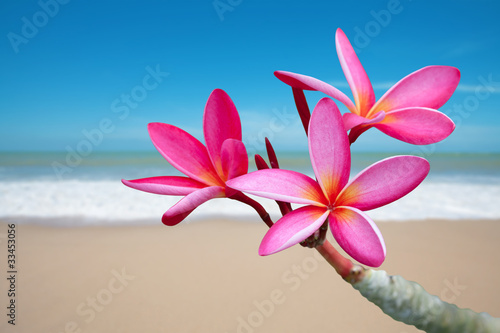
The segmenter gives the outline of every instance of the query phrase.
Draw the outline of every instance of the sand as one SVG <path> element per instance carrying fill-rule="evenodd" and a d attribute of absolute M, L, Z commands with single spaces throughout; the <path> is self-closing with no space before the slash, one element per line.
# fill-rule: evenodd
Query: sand
<path fill-rule="evenodd" d="M 16 223 L 16 326 L 7 323 L 9 281 L 6 264 L 7 250 L 7 223 L 0 224 L 0 265 L 2 280 L 0 284 L 1 332 L 217 332 L 223 333 L 280 332 L 421 332 L 415 328 L 392 320 L 340 278 L 328 264 L 312 250 L 297 246 L 268 257 L 258 257 L 257 248 L 266 230 L 265 225 L 252 222 L 211 221 L 207 220 L 170 227 L 162 226 L 58 228 Z M 378 223 L 386 242 L 388 255 L 380 269 L 418 282 L 430 292 L 466 308 L 500 317 L 500 286 L 498 277 L 500 273 L 500 221 L 420 221 L 395 223 Z"/>

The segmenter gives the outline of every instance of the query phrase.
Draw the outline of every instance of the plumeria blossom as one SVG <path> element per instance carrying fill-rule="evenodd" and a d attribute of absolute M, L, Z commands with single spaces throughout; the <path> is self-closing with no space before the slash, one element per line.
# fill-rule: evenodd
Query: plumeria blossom
<path fill-rule="evenodd" d="M 233 179 L 227 182 L 228 186 L 244 192 L 271 199 L 305 205 L 285 215 L 272 226 L 262 240 L 259 250 L 259 255 L 269 255 L 285 249 L 304 240 L 316 232 L 327 220 L 331 231 L 338 244 L 354 259 L 364 264 L 375 267 L 379 266 L 385 259 L 386 249 L 382 236 L 376 225 L 364 212 L 388 204 L 407 194 L 420 184 L 429 172 L 429 163 L 423 158 L 412 156 L 398 156 L 379 161 L 366 169 L 349 181 L 351 159 L 349 142 L 340 112 L 334 102 L 328 98 L 323 98 L 318 103 L 310 119 L 308 141 L 311 161 L 317 181 L 301 173 L 280 169 L 268 169 L 256 171 Z"/>
<path fill-rule="evenodd" d="M 458 69 L 450 66 L 428 66 L 414 72 L 402 79 L 391 88 L 377 101 L 370 81 L 365 71 L 345 34 L 341 29 L 337 29 L 336 36 L 336 47 L 341 66 L 354 97 L 354 103 L 342 92 L 329 84 L 309 76 L 283 71 L 275 71 L 276 77 L 292 87 L 297 107 L 305 125 L 309 116 L 309 112 L 303 90 L 321 91 L 344 104 L 350 112 L 344 114 L 343 118 L 346 131 L 352 130 L 349 135 L 351 143 L 355 141 L 360 134 L 372 127 L 376 128 L 392 137 L 408 143 L 421 145 L 439 142 L 451 134 L 455 127 L 451 119 L 437 110 L 451 97 L 460 80 L 460 73 Z"/>
<path fill-rule="evenodd" d="M 222 90 L 216 89 L 211 94 L 205 107 L 203 122 L 203 129 L 206 146 L 190 134 L 175 126 L 161 123 L 149 123 L 148 129 L 152 142 L 161 155 L 174 167 L 188 177 L 172 176 L 164 176 L 122 181 L 125 185 L 135 189 L 156 194 L 186 196 L 163 214 L 162 223 L 171 226 L 178 224 L 193 211 L 196 207 L 213 198 L 234 196 L 238 192 L 226 186 L 226 180 L 248 173 L 248 157 L 245 147 L 242 142 L 241 124 L 237 110 L 229 96 Z"/>

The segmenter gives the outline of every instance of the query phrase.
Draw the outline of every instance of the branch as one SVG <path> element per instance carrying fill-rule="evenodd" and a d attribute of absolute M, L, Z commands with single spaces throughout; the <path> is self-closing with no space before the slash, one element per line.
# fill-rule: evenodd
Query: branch
<path fill-rule="evenodd" d="M 382 311 L 394 319 L 416 327 L 429 333 L 434 332 L 473 332 L 477 333 L 500 332 L 500 318 L 495 318 L 484 312 L 477 313 L 469 309 L 462 309 L 453 304 L 442 301 L 437 296 L 427 293 L 423 287 L 416 282 L 408 281 L 400 276 L 389 276 L 386 272 L 366 269 L 362 280 L 351 284 L 365 297 L 382 309 Z"/>

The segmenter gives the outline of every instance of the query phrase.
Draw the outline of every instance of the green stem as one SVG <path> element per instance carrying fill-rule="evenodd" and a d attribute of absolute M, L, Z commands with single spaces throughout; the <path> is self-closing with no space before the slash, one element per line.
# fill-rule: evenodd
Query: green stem
<path fill-rule="evenodd" d="M 462 309 L 453 304 L 442 301 L 437 296 L 427 293 L 424 288 L 415 282 L 409 281 L 400 276 L 390 276 L 384 271 L 369 270 L 365 271 L 364 278 L 352 284 L 363 296 L 376 305 L 385 313 L 394 319 L 416 327 L 429 333 L 436 332 L 462 332 L 487 333 L 500 332 L 500 319 L 493 317 L 486 313 L 477 313 L 469 309 Z"/>

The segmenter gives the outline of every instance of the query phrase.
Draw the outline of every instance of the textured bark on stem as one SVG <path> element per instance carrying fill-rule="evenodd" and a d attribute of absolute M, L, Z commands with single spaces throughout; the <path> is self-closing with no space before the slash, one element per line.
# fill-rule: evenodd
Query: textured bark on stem
<path fill-rule="evenodd" d="M 463 332 L 486 333 L 500 332 L 500 319 L 492 317 L 486 313 L 477 313 L 469 309 L 462 309 L 453 304 L 442 301 L 437 296 L 429 294 L 418 283 L 406 280 L 400 276 L 390 276 L 384 271 L 378 271 L 369 269 L 362 280 L 352 284 L 362 295 L 382 309 L 382 311 L 394 319 L 416 327 L 429 333 L 436 332 Z"/>

